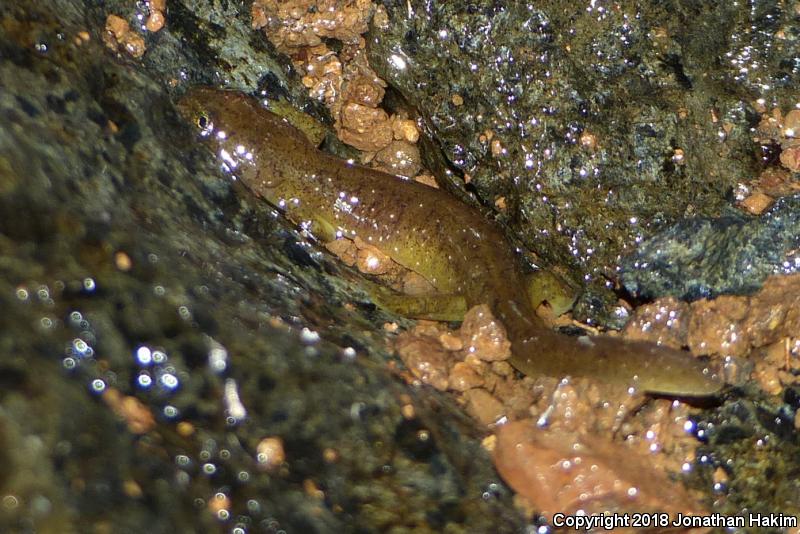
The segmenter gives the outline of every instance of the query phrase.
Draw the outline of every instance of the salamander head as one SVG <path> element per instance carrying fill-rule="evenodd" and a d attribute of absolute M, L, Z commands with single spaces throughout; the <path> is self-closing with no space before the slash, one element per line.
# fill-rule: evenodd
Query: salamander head
<path fill-rule="evenodd" d="M 242 167 L 252 167 L 255 163 L 257 148 L 261 145 L 257 126 L 259 113 L 263 112 L 256 100 L 239 93 L 201 87 L 191 89 L 178 101 L 177 108 L 181 115 L 196 128 L 202 138 L 212 147 L 228 170 L 232 172 Z"/>
<path fill-rule="evenodd" d="M 214 133 L 217 128 L 225 128 L 226 122 L 230 122 L 230 107 L 228 102 L 234 94 L 200 87 L 191 89 L 177 101 L 177 108 L 183 117 L 199 130 L 201 135 L 206 137 Z"/>
<path fill-rule="evenodd" d="M 274 203 L 280 195 L 279 189 L 285 178 L 280 166 L 296 149 L 291 140 L 300 135 L 280 117 L 263 108 L 258 100 L 241 93 L 204 87 L 191 88 L 178 102 L 176 107 L 181 115 L 196 128 L 202 138 L 217 155 L 225 171 L 234 175 L 259 195 Z"/>

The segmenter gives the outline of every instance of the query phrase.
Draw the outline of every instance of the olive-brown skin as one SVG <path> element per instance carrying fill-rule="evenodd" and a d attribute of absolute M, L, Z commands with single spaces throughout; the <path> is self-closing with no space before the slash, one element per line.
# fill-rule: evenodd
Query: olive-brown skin
<path fill-rule="evenodd" d="M 244 94 L 198 87 L 189 91 L 177 105 L 182 114 L 196 125 L 232 173 L 255 193 L 281 209 L 292 222 L 312 228 L 322 240 L 360 237 L 405 267 L 422 275 L 442 294 L 463 296 L 468 307 L 486 303 L 505 326 L 512 344 L 512 365 L 527 375 L 588 376 L 613 385 L 632 386 L 646 392 L 678 396 L 710 396 L 720 391 L 721 381 L 690 354 L 644 342 L 634 342 L 600 336 L 569 337 L 549 330 L 537 317 L 527 297 L 521 263 L 499 227 L 442 190 L 340 160 L 313 147 L 300 132 Z"/>

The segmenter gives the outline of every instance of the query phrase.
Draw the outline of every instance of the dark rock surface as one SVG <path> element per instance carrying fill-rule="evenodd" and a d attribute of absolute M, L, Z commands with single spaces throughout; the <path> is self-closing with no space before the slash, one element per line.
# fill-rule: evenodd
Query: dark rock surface
<path fill-rule="evenodd" d="M 800 196 L 782 198 L 771 208 L 759 217 L 731 216 L 714 219 L 696 218 L 682 221 L 664 230 L 642 244 L 636 252 L 625 259 L 621 266 L 621 279 L 626 289 L 635 296 L 650 299 L 670 295 L 683 299 L 712 298 L 721 294 L 745 294 L 757 291 L 768 275 L 797 272 L 800 267 Z"/>
<path fill-rule="evenodd" d="M 750 514 L 782 514 L 788 517 L 800 515 L 800 503 L 797 498 L 800 482 L 795 475 L 797 470 L 795 460 L 800 450 L 794 422 L 797 406 L 788 402 L 780 405 L 758 398 L 757 394 L 751 399 L 733 399 L 697 427 L 698 435 L 708 443 L 698 448 L 697 455 L 701 463 L 714 468 L 695 470 L 695 478 L 699 487 L 713 486 L 717 494 L 723 497 L 716 500 L 715 512 L 728 515 Z M 778 533 L 787 531 L 780 528 L 760 528 L 750 527 L 741 531 Z M 796 392 L 787 388 L 784 398 L 796 396 Z M 711 478 L 711 472 L 716 472 L 716 483 Z"/>
<path fill-rule="evenodd" d="M 128 2 L 0 2 L 0 401 L 0 452 L 2 456 L 0 532 L 286 532 L 383 531 L 416 527 L 429 531 L 517 531 L 522 523 L 470 425 L 453 402 L 429 390 L 410 387 L 390 372 L 382 323 L 395 319 L 375 310 L 349 281 L 355 276 L 308 243 L 269 207 L 238 191 L 175 113 L 169 88 L 186 80 L 221 82 L 252 89 L 261 84 L 292 93 L 260 37 L 249 29 L 247 11 L 236 3 L 169 2 L 168 28 L 146 38 L 149 49 L 141 62 L 109 51 L 100 38 L 107 13 L 135 17 Z M 145 434 L 134 434 L 107 406 L 109 390 L 138 399 L 138 416 L 153 415 L 154 427 Z M 267 472 L 256 460 L 258 443 L 269 436 L 283 439 L 286 465 Z M 416 416 L 407 420 L 400 409 L 412 403 Z M 90 33 L 89 42 L 75 42 L 84 29 Z"/>

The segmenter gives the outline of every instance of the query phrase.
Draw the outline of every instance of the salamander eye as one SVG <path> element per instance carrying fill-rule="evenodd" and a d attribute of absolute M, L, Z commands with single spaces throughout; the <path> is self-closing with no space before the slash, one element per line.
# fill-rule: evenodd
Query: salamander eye
<path fill-rule="evenodd" d="M 194 120 L 196 125 L 200 131 L 200 135 L 205 137 L 212 133 L 214 128 L 214 124 L 211 118 L 207 113 L 203 111 L 199 111 Z"/>

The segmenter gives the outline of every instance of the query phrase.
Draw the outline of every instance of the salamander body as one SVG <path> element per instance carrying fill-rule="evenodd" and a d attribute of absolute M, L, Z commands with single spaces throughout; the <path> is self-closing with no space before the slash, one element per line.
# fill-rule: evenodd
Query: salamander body
<path fill-rule="evenodd" d="M 461 297 L 467 307 L 486 303 L 506 328 L 512 344 L 511 364 L 526 375 L 589 376 L 614 385 L 633 386 L 645 392 L 681 396 L 709 396 L 719 391 L 722 383 L 699 361 L 685 352 L 651 344 L 601 336 L 566 336 L 548 329 L 536 315 L 527 294 L 521 262 L 499 227 L 444 191 L 338 159 L 313 147 L 302 133 L 246 95 L 213 89 L 201 88 L 190 90 L 177 105 L 181 112 L 199 128 L 204 137 L 231 171 L 256 194 L 281 209 L 292 222 L 308 227 L 322 240 L 357 237 L 381 250 L 399 264 L 425 277 L 443 297 Z"/>

